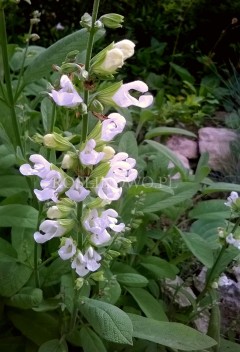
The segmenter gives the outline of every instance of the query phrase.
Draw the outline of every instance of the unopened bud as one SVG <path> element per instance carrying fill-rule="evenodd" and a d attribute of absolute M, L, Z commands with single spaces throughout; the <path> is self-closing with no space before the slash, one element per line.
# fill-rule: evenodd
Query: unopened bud
<path fill-rule="evenodd" d="M 40 39 L 40 36 L 38 34 L 34 33 L 33 33 L 29 36 L 29 40 L 36 41 Z"/>
<path fill-rule="evenodd" d="M 81 68 L 78 64 L 74 63 L 64 63 L 61 67 L 61 73 L 63 74 L 67 74 L 80 71 L 81 69 Z"/>
<path fill-rule="evenodd" d="M 39 18 L 31 18 L 30 21 L 31 26 L 32 25 L 37 24 L 41 21 L 40 20 Z"/>
<path fill-rule="evenodd" d="M 218 282 L 214 281 L 211 285 L 211 286 L 213 289 L 217 289 L 218 287 Z"/>
<path fill-rule="evenodd" d="M 83 103 L 80 103 L 78 107 L 78 112 L 79 110 L 80 114 L 86 114 L 88 111 L 87 105 L 86 104 L 82 102 Z"/>
<path fill-rule="evenodd" d="M 94 28 L 99 29 L 103 28 L 104 27 L 103 23 L 99 20 L 97 20 L 94 25 Z"/>
<path fill-rule="evenodd" d="M 54 132 L 52 134 L 48 134 L 43 137 L 43 143 L 46 147 L 60 151 L 68 151 L 68 150 L 73 148 L 73 146 L 66 137 L 62 137 L 62 136 Z"/>
<path fill-rule="evenodd" d="M 114 29 L 122 27 L 121 22 L 122 24 L 124 20 L 124 16 L 114 13 L 108 13 L 110 14 L 106 14 L 102 16 L 101 16 L 100 20 L 101 20 L 105 27 L 112 28 Z"/>
<path fill-rule="evenodd" d="M 84 279 L 79 277 L 79 279 L 78 277 L 75 281 L 75 286 L 77 290 L 80 290 L 82 287 L 84 283 Z"/>
<path fill-rule="evenodd" d="M 92 23 L 92 17 L 87 13 L 85 13 L 81 18 L 80 25 L 84 28 L 91 29 Z"/>
<path fill-rule="evenodd" d="M 79 51 L 78 50 L 74 50 L 74 51 L 69 52 L 66 57 L 66 60 L 64 61 L 69 62 L 73 62 L 76 58 L 76 57 L 79 53 Z"/>
<path fill-rule="evenodd" d="M 90 107 L 90 110 L 96 113 L 103 113 L 104 109 L 103 105 L 96 99 L 94 99 L 91 103 L 89 109 Z"/>
<path fill-rule="evenodd" d="M 62 217 L 62 213 L 60 211 L 57 206 L 53 206 L 49 208 L 47 212 L 47 217 L 50 219 L 58 219 Z"/>
<path fill-rule="evenodd" d="M 97 282 L 103 281 L 105 280 L 103 271 L 97 271 L 99 272 L 92 273 L 90 276 L 90 278 L 94 280 L 95 281 L 99 281 Z"/>
<path fill-rule="evenodd" d="M 76 154 L 70 152 L 66 154 L 65 154 L 62 161 L 61 166 L 64 169 L 75 169 L 77 166 L 78 162 L 78 158 Z"/>
<path fill-rule="evenodd" d="M 112 159 L 115 154 L 115 150 L 111 147 L 110 146 L 106 146 L 103 148 L 103 152 L 105 153 L 104 159 L 103 157 L 102 161 L 107 161 L 111 159 Z"/>

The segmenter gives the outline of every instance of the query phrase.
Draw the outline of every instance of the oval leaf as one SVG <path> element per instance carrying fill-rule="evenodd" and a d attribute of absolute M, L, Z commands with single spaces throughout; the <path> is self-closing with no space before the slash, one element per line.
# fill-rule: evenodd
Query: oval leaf
<path fill-rule="evenodd" d="M 133 287 L 144 287 L 148 284 L 148 280 L 143 276 L 139 274 L 129 273 L 120 273 L 116 275 L 116 277 L 119 283 L 120 283 L 123 285 Z"/>
<path fill-rule="evenodd" d="M 97 333 L 105 339 L 117 343 L 128 344 L 132 345 L 132 332 L 133 330 L 131 321 L 126 313 L 120 309 L 108 303 L 96 300 L 83 297 L 79 302 L 79 309 L 84 316 L 92 326 Z"/>
<path fill-rule="evenodd" d="M 177 323 L 169 322 L 162 322 L 148 318 L 146 318 L 133 314 L 128 314 L 132 322 L 133 326 L 133 336 L 142 339 L 154 342 L 174 349 L 188 351 L 197 351 L 209 348 L 216 345 L 216 341 L 208 336 L 201 333 L 185 325 Z"/>

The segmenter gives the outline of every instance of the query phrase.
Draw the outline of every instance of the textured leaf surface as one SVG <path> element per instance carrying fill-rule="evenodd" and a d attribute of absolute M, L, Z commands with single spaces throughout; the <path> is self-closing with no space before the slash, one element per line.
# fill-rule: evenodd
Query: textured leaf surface
<path fill-rule="evenodd" d="M 13 257 L 11 261 L 0 261 L 0 295 L 6 297 L 10 297 L 18 292 L 22 287 L 28 280 L 30 277 L 32 273 L 32 269 L 24 264 L 18 263 Z"/>
<path fill-rule="evenodd" d="M 154 342 L 171 348 L 176 349 L 187 351 L 197 351 L 209 348 L 216 345 L 216 341 L 209 337 L 185 325 L 177 323 L 167 322 L 162 322 L 148 318 L 146 318 L 133 314 L 128 314 L 133 324 L 133 336 L 142 339 Z"/>
<path fill-rule="evenodd" d="M 87 327 L 82 327 L 81 331 L 80 332 L 81 341 L 84 352 L 107 352 L 107 351 L 101 339 L 100 338 L 94 331 Z"/>
<path fill-rule="evenodd" d="M 37 227 L 38 213 L 38 211 L 34 208 L 30 206 L 26 205 L 16 204 L 12 204 L 8 205 L 0 206 L 0 227 L 12 227 L 14 226 L 28 228 L 32 228 L 32 229 Z"/>
<path fill-rule="evenodd" d="M 132 296 L 138 304 L 139 306 L 147 317 L 150 318 L 161 321 L 168 321 L 168 319 L 160 302 L 151 295 L 148 291 L 141 288 L 128 288 L 127 290 Z"/>
<path fill-rule="evenodd" d="M 82 298 L 79 302 L 79 308 L 81 312 L 88 321 L 92 326 L 97 333 L 103 338 L 110 341 L 117 343 L 132 344 L 132 324 L 127 314 L 120 309 L 108 303 L 92 299 Z"/>
<path fill-rule="evenodd" d="M 56 339 L 54 339 L 49 341 L 48 341 L 42 344 L 39 349 L 38 352 L 68 352 L 68 348 L 66 342 L 64 341 L 60 341 Z"/>

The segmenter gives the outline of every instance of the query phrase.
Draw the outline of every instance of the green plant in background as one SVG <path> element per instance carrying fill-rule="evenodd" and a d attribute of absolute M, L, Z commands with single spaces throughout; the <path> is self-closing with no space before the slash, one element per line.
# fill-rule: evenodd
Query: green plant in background
<path fill-rule="evenodd" d="M 240 190 L 238 185 L 214 184 L 208 177 L 209 169 L 205 155 L 200 159 L 195 174 L 189 174 L 175 155 L 163 145 L 150 139 L 157 135 L 179 133 L 194 136 L 193 132 L 183 131 L 178 128 L 148 131 L 145 142 L 143 123 L 157 112 L 150 110 L 134 111 L 134 120 L 139 115 L 140 121 L 137 132 L 142 136 L 142 142 L 138 144 L 134 133 L 127 128 L 131 125 L 131 115 L 126 108 L 131 105 L 146 108 L 152 103 L 152 96 L 144 94 L 149 87 L 139 80 L 129 83 L 114 80 L 117 72 L 134 52 L 134 45 L 130 40 L 114 41 L 98 53 L 92 45 L 104 35 L 103 27 L 120 28 L 123 17 L 114 13 L 97 16 L 99 2 L 94 0 L 92 17 L 86 13 L 81 19 L 82 29 L 62 39 L 46 49 L 28 44 L 26 50 L 7 44 L 4 16 L 6 1 L 0 1 L 2 60 L 4 64 L 1 76 L 0 106 L 2 114 L 0 157 L 0 286 L 1 304 L 0 323 L 1 327 L 0 350 L 43 352 L 52 351 L 113 351 L 221 351 L 239 346 L 226 340 L 219 340 L 220 327 L 217 300 L 216 282 L 229 263 L 238 256 L 238 214 L 236 194 L 232 194 L 227 208 L 223 200 L 210 201 L 203 198 L 210 192 Z M 174 69 L 185 83 L 188 91 L 179 110 L 183 109 L 187 117 L 196 107 L 196 100 L 203 96 L 198 102 L 201 106 L 218 104 L 203 83 L 198 91 L 193 87 L 190 73 L 175 65 Z M 197 297 L 190 295 L 188 289 L 193 280 L 192 272 L 187 269 L 192 262 L 200 268 L 204 265 L 208 270 L 205 288 Z M 211 311 L 208 334 L 203 334 L 194 329 L 194 321 L 201 311 Z M 185 308 L 178 305 L 179 293 L 190 303 Z M 129 94 L 130 88 L 139 91 L 138 97 Z M 172 280 L 182 277 L 183 282 L 179 284 Z M 217 227 L 222 227 L 220 243 Z"/>

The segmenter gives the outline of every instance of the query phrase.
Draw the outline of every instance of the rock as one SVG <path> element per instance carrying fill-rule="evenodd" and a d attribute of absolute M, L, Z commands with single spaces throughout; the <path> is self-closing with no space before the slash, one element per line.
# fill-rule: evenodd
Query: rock
<path fill-rule="evenodd" d="M 222 171 L 226 170 L 227 164 L 229 164 L 229 159 L 231 155 L 230 143 L 237 139 L 237 134 L 232 130 L 224 128 L 205 127 L 200 129 L 198 133 L 199 135 L 199 148 L 200 154 L 207 152 L 209 153 L 209 165 L 212 170 L 217 171 Z"/>
<path fill-rule="evenodd" d="M 174 302 L 180 306 L 181 307 L 186 307 L 191 306 L 191 302 L 188 298 L 188 296 L 190 296 L 194 299 L 196 299 L 196 297 L 191 288 L 184 285 L 184 282 L 178 275 L 174 280 L 168 279 L 165 280 L 165 289 L 169 296 L 173 298 L 174 296 Z"/>
<path fill-rule="evenodd" d="M 190 166 L 189 161 L 186 157 L 178 152 L 174 152 L 175 155 L 180 161 L 184 167 L 185 168 L 191 172 L 193 171 L 191 169 L 190 171 Z M 180 173 L 179 172 L 177 173 L 172 176 L 171 175 L 171 179 L 180 179 L 181 177 Z M 168 168 L 170 169 L 175 167 L 175 165 L 171 162 L 169 162 Z"/>
<path fill-rule="evenodd" d="M 198 147 L 197 142 L 181 136 L 175 135 L 168 139 L 166 146 L 173 151 L 179 153 L 189 159 L 194 159 L 198 157 Z"/>

